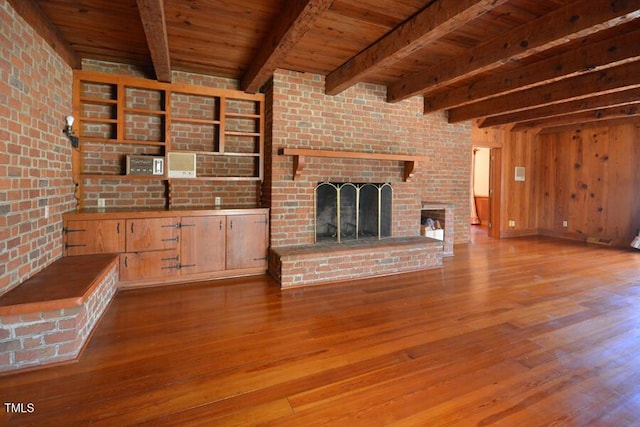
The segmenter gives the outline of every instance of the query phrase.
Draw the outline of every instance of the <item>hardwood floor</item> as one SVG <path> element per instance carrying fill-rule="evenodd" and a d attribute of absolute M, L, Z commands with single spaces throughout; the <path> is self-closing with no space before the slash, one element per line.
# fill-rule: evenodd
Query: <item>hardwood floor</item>
<path fill-rule="evenodd" d="M 456 246 L 454 258 L 446 258 L 444 268 L 417 273 L 281 292 L 266 276 L 121 292 L 110 306 L 78 363 L 0 377 L 0 396 L 3 402 L 33 403 L 33 413 L 1 413 L 0 424 L 46 426 L 115 425 L 362 426 L 565 426 L 640 426 L 640 251 L 613 249 L 539 237 L 493 240 L 475 229 L 471 244 Z"/>

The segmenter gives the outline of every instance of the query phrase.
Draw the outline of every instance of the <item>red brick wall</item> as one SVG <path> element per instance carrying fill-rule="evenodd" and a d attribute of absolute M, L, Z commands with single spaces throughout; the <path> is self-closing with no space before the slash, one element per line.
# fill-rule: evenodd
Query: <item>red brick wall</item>
<path fill-rule="evenodd" d="M 324 91 L 324 76 L 286 71 L 277 71 L 267 93 L 268 119 L 266 173 L 264 196 L 271 203 L 271 245 L 275 247 L 314 243 L 314 186 L 321 181 L 391 182 L 393 187 L 394 208 L 393 213 L 393 235 L 399 237 L 420 235 L 420 209 L 422 200 L 456 204 L 455 242 L 466 242 L 469 238 L 469 184 L 471 153 L 471 124 L 449 125 L 442 113 L 422 115 L 422 98 L 417 97 L 395 104 L 385 103 L 386 93 L 384 87 L 371 84 L 359 84 L 337 96 L 325 96 Z M 400 162 L 342 159 L 308 158 L 301 179 L 292 181 L 293 158 L 278 155 L 278 150 L 285 147 L 326 149 L 350 151 L 426 155 L 432 160 L 421 168 L 410 183 L 403 182 L 403 166 Z"/>
<path fill-rule="evenodd" d="M 71 113 L 72 71 L 12 8 L 6 1 L 0 1 L 0 295 L 27 279 L 62 255 L 62 214 L 75 206 L 73 194 L 74 186 L 71 177 L 71 145 L 62 132 L 65 116 Z M 45 219 L 45 210 L 48 206 L 49 218 Z"/>

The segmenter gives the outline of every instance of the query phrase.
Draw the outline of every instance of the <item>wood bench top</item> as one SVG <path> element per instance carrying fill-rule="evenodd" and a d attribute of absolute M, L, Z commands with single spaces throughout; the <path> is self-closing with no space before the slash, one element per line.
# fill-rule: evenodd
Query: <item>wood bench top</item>
<path fill-rule="evenodd" d="M 0 297 L 0 316 L 29 313 L 54 310 L 82 305 L 102 279 L 118 261 L 118 254 L 97 254 L 65 257 L 58 259 L 38 273 Z"/>

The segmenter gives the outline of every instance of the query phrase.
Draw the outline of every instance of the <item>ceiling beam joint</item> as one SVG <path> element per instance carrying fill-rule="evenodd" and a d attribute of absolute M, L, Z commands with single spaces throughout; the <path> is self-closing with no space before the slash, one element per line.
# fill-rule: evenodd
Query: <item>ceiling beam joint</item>
<path fill-rule="evenodd" d="M 287 2 L 286 6 L 274 24 L 269 34 L 264 40 L 254 58 L 242 77 L 240 86 L 243 91 L 250 93 L 256 93 L 273 74 L 276 69 L 282 64 L 288 54 L 322 15 L 327 11 L 334 0 L 297 0 Z"/>

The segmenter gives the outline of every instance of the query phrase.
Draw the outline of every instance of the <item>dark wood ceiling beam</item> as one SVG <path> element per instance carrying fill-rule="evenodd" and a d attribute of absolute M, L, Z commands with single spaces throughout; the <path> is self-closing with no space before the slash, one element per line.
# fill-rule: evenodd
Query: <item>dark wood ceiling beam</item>
<path fill-rule="evenodd" d="M 325 94 L 334 95 L 338 94 L 359 81 L 364 75 L 370 72 L 375 72 L 403 59 L 469 22 L 506 2 L 506 0 L 437 0 L 420 11 L 377 42 L 350 59 L 338 68 L 327 75 L 325 83 Z"/>
<path fill-rule="evenodd" d="M 241 87 L 245 92 L 256 93 L 260 88 L 270 77 L 286 56 L 323 13 L 327 11 L 334 0 L 297 0 L 288 2 L 263 43 L 261 49 L 256 53 L 252 62 L 247 69 L 241 80 Z"/>
<path fill-rule="evenodd" d="M 171 70 L 170 55 L 168 41 L 168 37 L 163 0 L 137 0 L 138 9 L 146 37 L 154 68 L 157 80 L 164 82 L 171 82 L 172 77 Z"/>
<path fill-rule="evenodd" d="M 485 100 L 448 110 L 449 123 L 453 123 L 483 117 L 491 116 L 534 108 L 538 106 L 549 105 L 574 99 L 584 98 L 598 94 L 603 94 L 640 87 L 640 61 L 585 74 L 544 85 Z"/>
<path fill-rule="evenodd" d="M 625 62 L 632 62 L 640 59 L 640 29 L 600 42 L 575 49 L 563 54 L 477 81 L 472 84 L 443 92 L 433 96 L 424 98 L 424 114 L 431 112 L 456 107 L 484 99 L 497 96 L 539 84 L 547 83 L 588 71 L 593 71 L 606 66 L 619 65 Z"/>
<path fill-rule="evenodd" d="M 529 131 L 533 129 L 537 129 L 551 127 L 557 127 L 567 125 L 587 123 L 599 121 L 623 118 L 640 116 L 640 102 L 636 102 L 625 105 L 587 111 L 578 112 L 550 118 L 529 121 L 515 124 L 510 130 L 514 132 L 521 131 Z"/>
<path fill-rule="evenodd" d="M 607 94 L 544 106 L 526 110 L 483 118 L 484 119 L 478 121 L 478 127 L 482 128 L 498 126 L 560 116 L 571 113 L 593 110 L 600 108 L 623 105 L 640 99 L 640 88 L 629 89 Z"/>
<path fill-rule="evenodd" d="M 7 0 L 13 8 L 52 48 L 72 69 L 81 69 L 81 58 L 73 48 L 66 40 L 56 26 L 50 20 L 35 0 Z"/>
<path fill-rule="evenodd" d="M 387 96 L 388 102 L 397 102 L 422 93 L 427 96 L 447 85 L 471 76 L 498 68 L 507 61 L 521 59 L 562 44 L 574 39 L 587 36 L 608 27 L 622 24 L 640 16 L 640 0 L 580 0 L 520 26 L 503 36 L 498 37 L 470 49 L 466 55 L 459 55 L 452 59 L 423 71 L 415 73 L 388 86 Z"/>

